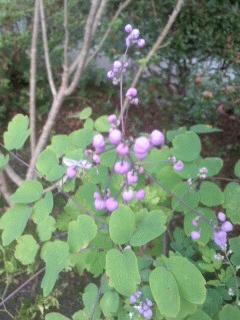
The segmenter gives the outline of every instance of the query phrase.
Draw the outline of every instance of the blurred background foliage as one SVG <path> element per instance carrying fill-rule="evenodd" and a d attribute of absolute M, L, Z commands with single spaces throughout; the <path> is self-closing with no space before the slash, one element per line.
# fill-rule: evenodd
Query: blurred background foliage
<path fill-rule="evenodd" d="M 185 5 L 161 50 L 160 49 L 148 66 L 139 86 L 143 111 L 148 110 L 155 114 L 164 113 L 167 118 L 167 125 L 174 126 L 199 122 L 215 123 L 220 112 L 228 114 L 239 119 L 240 113 L 239 81 L 240 55 L 240 5 L 239 1 L 221 0 L 186 0 Z M 124 49 L 124 35 L 122 31 L 125 24 L 130 23 L 139 28 L 147 43 L 143 52 L 131 52 L 132 61 L 140 63 L 165 24 L 175 4 L 173 0 L 134 0 L 115 22 L 111 33 L 96 61 L 92 63 L 79 86 L 79 90 L 68 100 L 69 104 L 75 106 L 79 105 L 81 98 L 86 99 L 94 94 L 107 113 L 117 107 L 117 90 L 113 89 L 111 83 L 106 82 L 105 74 L 111 60 L 119 57 Z M 33 8 L 33 0 L 0 0 L 0 121 L 6 120 L 16 112 L 28 112 L 29 62 Z M 62 1 L 52 0 L 46 0 L 45 2 L 50 51 L 55 80 L 60 78 L 62 59 L 63 27 L 63 18 Z M 70 59 L 74 57 L 80 45 L 86 16 L 88 12 L 88 1 L 80 0 L 71 0 L 69 3 Z M 40 41 L 38 47 L 39 51 L 37 89 L 38 114 L 39 120 L 48 110 L 50 105 L 51 97 L 47 82 L 43 56 L 41 34 L 39 34 Z M 99 27 L 95 39 L 95 45 L 99 42 L 108 25 L 111 18 L 122 1 L 116 0 L 110 0 L 103 21 Z M 137 64 L 133 63 L 131 73 L 137 68 Z"/>

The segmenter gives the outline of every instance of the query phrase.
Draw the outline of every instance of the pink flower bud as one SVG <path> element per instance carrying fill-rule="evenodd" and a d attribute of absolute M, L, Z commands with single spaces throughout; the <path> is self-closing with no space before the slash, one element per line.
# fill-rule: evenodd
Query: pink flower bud
<path fill-rule="evenodd" d="M 199 231 L 192 231 L 191 234 L 192 241 L 193 239 L 195 241 L 200 239 L 201 235 Z"/>
<path fill-rule="evenodd" d="M 118 207 L 118 202 L 113 198 L 108 198 L 105 203 L 106 205 L 107 210 L 110 212 L 111 212 L 115 211 Z"/>
<path fill-rule="evenodd" d="M 144 154 L 148 153 L 148 150 L 149 152 L 151 145 L 150 147 L 150 143 L 149 140 L 145 137 L 140 137 L 135 140 L 134 149 L 134 151 L 136 155 L 136 156 L 140 154 Z"/>
<path fill-rule="evenodd" d="M 116 151 L 120 156 L 125 156 L 129 154 L 129 147 L 126 145 L 122 143 L 121 143 L 117 146 Z"/>
<path fill-rule="evenodd" d="M 131 201 L 132 199 L 133 201 L 134 195 L 134 191 L 131 189 L 123 191 L 122 195 L 123 199 L 126 203 Z"/>
<path fill-rule="evenodd" d="M 233 226 L 232 223 L 228 222 L 230 221 L 226 221 L 222 224 L 221 229 L 222 230 L 226 232 L 231 232 L 233 230 Z"/>
<path fill-rule="evenodd" d="M 98 211 L 102 211 L 106 209 L 106 205 L 105 200 L 104 200 L 100 198 L 96 198 L 94 202 L 95 209 Z"/>
<path fill-rule="evenodd" d="M 107 78 L 111 80 L 113 79 L 114 75 L 113 71 L 111 70 L 107 72 Z"/>
<path fill-rule="evenodd" d="M 224 213 L 223 212 L 219 212 L 218 215 L 218 220 L 222 222 L 224 222 L 226 219 L 226 217 Z"/>
<path fill-rule="evenodd" d="M 138 29 L 133 29 L 130 35 L 132 39 L 137 40 L 139 38 L 140 32 Z"/>
<path fill-rule="evenodd" d="M 139 48 L 143 48 L 145 45 L 145 40 L 144 39 L 140 39 L 137 41 L 137 45 Z"/>
<path fill-rule="evenodd" d="M 108 116 L 108 120 L 109 124 L 114 125 L 117 123 L 117 116 L 114 114 L 112 114 Z"/>
<path fill-rule="evenodd" d="M 101 196 L 99 192 L 94 192 L 94 196 L 93 194 L 94 198 L 95 199 L 101 199 Z"/>
<path fill-rule="evenodd" d="M 136 97 L 137 95 L 137 89 L 135 88 L 129 88 L 126 93 L 126 97 L 131 99 Z"/>
<path fill-rule="evenodd" d="M 131 33 L 133 29 L 131 25 L 132 24 L 127 24 L 124 29 L 126 33 Z"/>
<path fill-rule="evenodd" d="M 119 71 L 121 69 L 122 65 L 122 63 L 121 62 L 117 60 L 118 61 L 116 61 L 113 63 L 113 67 L 114 71 Z"/>
<path fill-rule="evenodd" d="M 122 175 L 125 175 L 130 169 L 130 164 L 126 161 L 119 161 L 115 163 L 114 168 L 115 173 Z"/>
<path fill-rule="evenodd" d="M 214 232 L 214 241 L 217 246 L 218 246 L 223 250 L 225 250 L 227 245 L 227 233 L 224 231 L 216 231 L 218 232 Z"/>
<path fill-rule="evenodd" d="M 100 164 L 101 160 L 99 155 L 98 154 L 94 154 L 93 156 L 93 160 L 96 164 Z"/>
<path fill-rule="evenodd" d="M 136 175 L 133 171 L 129 171 L 127 174 L 127 181 L 128 185 L 132 185 L 137 183 L 138 182 L 138 178 L 137 173 Z"/>
<path fill-rule="evenodd" d="M 176 162 L 173 167 L 175 168 L 173 169 L 177 172 L 181 172 L 184 168 L 184 163 L 180 160 Z"/>
<path fill-rule="evenodd" d="M 75 166 L 71 166 L 67 168 L 67 176 L 69 179 L 73 179 L 75 178 L 77 174 L 77 170 Z"/>
<path fill-rule="evenodd" d="M 154 146 L 162 146 L 164 144 L 165 140 L 164 135 L 161 131 L 157 130 L 156 130 L 152 131 L 152 132 L 150 136 L 150 143 Z"/>
<path fill-rule="evenodd" d="M 120 130 L 116 129 L 112 129 L 109 134 L 109 139 L 110 143 L 114 144 L 115 145 L 119 144 L 122 138 L 122 134 Z"/>
<path fill-rule="evenodd" d="M 93 138 L 93 145 L 95 149 L 100 149 L 104 148 L 105 144 L 104 138 L 103 135 L 99 134 L 96 134 Z"/>
<path fill-rule="evenodd" d="M 135 195 L 136 200 L 141 200 L 139 201 L 144 200 L 145 196 L 145 192 L 142 188 L 141 190 L 137 191 Z"/>

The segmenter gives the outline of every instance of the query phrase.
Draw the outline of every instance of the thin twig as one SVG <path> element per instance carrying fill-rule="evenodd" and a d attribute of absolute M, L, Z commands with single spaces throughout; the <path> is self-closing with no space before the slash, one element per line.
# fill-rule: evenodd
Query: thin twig
<path fill-rule="evenodd" d="M 67 87 L 68 83 L 68 47 L 69 39 L 68 22 L 68 0 L 64 0 L 64 30 L 65 34 L 64 45 L 64 55 L 63 72 L 63 82 L 65 87 Z"/>
<path fill-rule="evenodd" d="M 52 69 L 49 54 L 49 50 L 47 34 L 46 18 L 45 17 L 44 7 L 43 0 L 39 0 L 40 2 L 40 10 L 41 20 L 42 36 L 44 51 L 45 62 L 47 73 L 49 85 L 53 96 L 57 95 L 56 94 L 56 89 L 53 78 Z"/>
<path fill-rule="evenodd" d="M 21 185 L 23 181 L 21 177 L 16 173 L 10 165 L 7 165 L 4 170 L 8 176 L 11 180 L 12 181 L 18 186 L 20 186 Z"/>
<path fill-rule="evenodd" d="M 31 51 L 30 58 L 30 80 L 29 99 L 29 103 L 30 125 L 30 130 L 31 134 L 30 138 L 31 150 L 31 154 L 33 155 L 36 143 L 36 83 L 37 61 L 37 44 L 39 29 L 39 0 L 35 0 L 35 6 L 33 22 L 32 37 Z"/>
<path fill-rule="evenodd" d="M 10 193 L 9 193 L 5 177 L 3 172 L 0 172 L 0 192 L 3 196 L 8 205 L 10 205 Z"/>

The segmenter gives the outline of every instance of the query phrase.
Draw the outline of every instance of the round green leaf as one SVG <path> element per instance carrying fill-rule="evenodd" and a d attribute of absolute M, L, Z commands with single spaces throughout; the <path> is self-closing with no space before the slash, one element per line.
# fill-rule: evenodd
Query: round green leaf
<path fill-rule="evenodd" d="M 170 271 L 163 267 L 159 267 L 152 271 L 149 278 L 149 282 L 153 297 L 157 304 L 159 310 L 162 315 L 166 317 L 176 317 L 180 310 L 180 297 L 178 288 L 177 283 L 174 277 Z"/>
<path fill-rule="evenodd" d="M 108 121 L 108 117 L 106 116 L 102 116 L 100 117 L 96 120 L 94 126 L 95 124 L 95 129 L 99 132 L 109 132 L 110 126 L 109 122 Z"/>
<path fill-rule="evenodd" d="M 219 320 L 239 320 L 240 318 L 240 311 L 238 307 L 236 306 L 230 305 L 228 304 L 223 307 L 224 308 L 220 311 L 219 316 Z"/>
<path fill-rule="evenodd" d="M 11 202 L 13 203 L 26 204 L 34 202 L 38 200 L 39 200 L 42 195 L 43 191 L 43 188 L 41 183 L 37 181 L 24 181 L 21 185 L 11 197 Z"/>
<path fill-rule="evenodd" d="M 130 243 L 133 246 L 141 246 L 147 243 L 156 238 L 165 232 L 166 228 L 166 216 L 163 211 L 158 210 L 156 210 L 151 212 L 146 214 L 146 215 L 141 222 L 140 222 L 131 238 Z"/>
<path fill-rule="evenodd" d="M 225 199 L 224 204 L 224 208 L 226 208 L 226 213 L 233 223 L 240 224 L 240 185 L 236 183 L 232 182 L 225 187 L 224 192 L 224 197 Z"/>
<path fill-rule="evenodd" d="M 199 193 L 191 186 L 190 186 L 185 182 L 179 182 L 172 191 L 172 196 L 173 194 L 172 201 L 172 206 L 173 210 L 178 211 L 176 212 L 188 211 L 193 208 L 193 209 L 198 207 L 199 201 Z"/>
<path fill-rule="evenodd" d="M 112 249 L 107 252 L 106 259 L 106 272 L 110 280 L 110 285 L 112 286 L 121 294 L 128 297 L 132 294 L 136 292 L 138 286 L 141 280 L 138 268 L 137 260 L 136 256 L 133 251 L 127 250 L 122 253 L 116 249 Z"/>
<path fill-rule="evenodd" d="M 177 282 L 179 289 L 180 294 L 182 298 L 191 303 L 196 304 L 203 304 L 205 300 L 206 296 L 206 290 L 205 286 L 206 282 L 200 271 L 186 258 L 179 256 L 171 256 L 167 261 L 168 270 L 172 272 Z"/>
<path fill-rule="evenodd" d="M 209 207 L 212 207 L 220 205 L 224 202 L 224 196 L 221 190 L 215 183 L 207 181 L 205 181 L 201 183 L 200 190 L 199 189 L 200 199 L 201 203 Z"/>
<path fill-rule="evenodd" d="M 187 318 L 187 320 L 212 320 L 205 312 L 201 310 L 197 310 L 196 313 L 195 313 Z M 235 319 L 229 318 L 227 319 L 229 320 L 233 320 Z"/>
<path fill-rule="evenodd" d="M 126 206 L 122 206 L 114 212 L 111 216 L 109 220 L 109 230 L 110 236 L 113 242 L 120 245 L 129 242 L 133 233 L 135 229 L 135 219 L 134 214 L 130 208 Z"/>
<path fill-rule="evenodd" d="M 119 306 L 119 295 L 116 293 L 118 292 L 110 291 L 106 291 L 100 301 L 100 305 L 103 313 L 106 318 L 111 317 L 117 313 Z"/>
<path fill-rule="evenodd" d="M 199 164 L 199 168 L 206 167 L 208 170 L 208 176 L 213 176 L 217 175 L 220 171 L 223 165 L 223 162 L 221 158 L 213 157 L 208 157 L 210 158 L 205 158 L 200 160 Z"/>
<path fill-rule="evenodd" d="M 92 113 L 92 109 L 91 107 L 87 107 L 83 109 L 79 114 L 79 118 L 82 120 L 84 120 L 90 117 Z"/>
<path fill-rule="evenodd" d="M 45 316 L 45 320 L 70 320 L 70 319 L 66 317 L 59 313 L 51 312 L 53 313 L 49 313 Z"/>
<path fill-rule="evenodd" d="M 173 140 L 173 153 L 177 160 L 182 160 L 188 162 L 195 160 L 198 158 L 201 150 L 201 143 L 199 138 L 197 134 L 191 131 L 188 131 L 188 132 L 177 135 Z"/>
<path fill-rule="evenodd" d="M 32 235 L 23 235 L 17 240 L 17 244 L 15 250 L 15 255 L 16 259 L 20 261 L 23 265 L 27 265 L 31 264 L 35 261 L 35 257 L 39 248 L 39 246 L 36 241 L 33 237 Z"/>
<path fill-rule="evenodd" d="M 240 161 L 239 159 L 235 165 L 234 169 L 234 173 L 239 179 L 240 177 Z"/>

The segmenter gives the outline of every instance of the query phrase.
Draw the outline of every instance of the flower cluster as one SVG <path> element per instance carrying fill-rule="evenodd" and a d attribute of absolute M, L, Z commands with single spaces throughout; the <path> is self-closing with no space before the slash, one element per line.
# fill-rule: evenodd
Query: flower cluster
<path fill-rule="evenodd" d="M 232 223 L 226 220 L 226 216 L 223 212 L 219 212 L 217 216 L 219 224 L 217 224 L 219 225 L 214 227 L 213 238 L 213 239 L 215 243 L 221 250 L 225 250 L 227 246 L 228 237 L 228 233 L 232 231 L 233 227 Z M 199 229 L 191 232 L 191 237 L 193 241 L 199 240 L 201 236 L 201 232 L 199 228 L 199 223 L 200 217 L 198 216 L 192 221 L 192 225 L 197 228 Z"/>
<path fill-rule="evenodd" d="M 100 155 L 106 150 L 109 145 L 115 149 L 117 155 L 117 159 L 113 165 L 113 174 L 124 176 L 124 183 L 121 189 L 122 202 L 127 203 L 133 200 L 141 201 L 144 200 L 145 192 L 143 189 L 135 190 L 139 179 L 139 175 L 144 175 L 144 169 L 141 164 L 141 161 L 145 159 L 153 148 L 161 148 L 165 142 L 164 134 L 160 130 L 155 130 L 148 136 L 141 136 L 135 139 L 128 139 L 123 136 L 122 131 L 118 128 L 119 122 L 116 115 L 113 114 L 108 117 L 108 121 L 111 127 L 109 131 L 108 137 L 105 137 L 101 134 L 96 134 L 93 138 L 92 146 L 94 150 L 92 152 L 99 157 L 97 164 L 101 162 Z M 118 208 L 118 202 L 109 194 L 102 195 L 99 193 L 94 195 L 94 202 L 96 210 L 112 212 Z"/>
<path fill-rule="evenodd" d="M 117 60 L 113 63 L 112 69 L 107 72 L 107 78 L 112 81 L 113 84 L 115 85 L 119 84 L 122 73 L 125 73 L 127 69 L 128 65 L 128 63 L 126 62 L 124 62 Z"/>
<path fill-rule="evenodd" d="M 140 31 L 138 29 L 134 28 L 129 24 L 127 24 L 124 29 L 125 31 L 128 35 L 126 38 L 125 43 L 126 41 L 126 47 L 131 47 L 129 46 L 137 45 L 138 48 L 143 48 L 145 45 L 145 40 L 142 38 L 140 38 Z"/>
<path fill-rule="evenodd" d="M 126 97 L 131 104 L 138 105 L 139 101 L 138 97 L 137 96 L 137 89 L 135 88 L 129 88 L 126 93 Z"/>
<path fill-rule="evenodd" d="M 152 319 L 153 314 L 152 310 L 153 304 L 151 300 L 150 299 L 146 299 L 142 301 L 140 301 L 140 297 L 142 296 L 142 292 L 140 291 L 138 291 L 130 297 L 130 304 L 133 305 L 134 309 L 138 311 L 138 312 L 144 319 L 149 320 L 147 319 Z"/>

